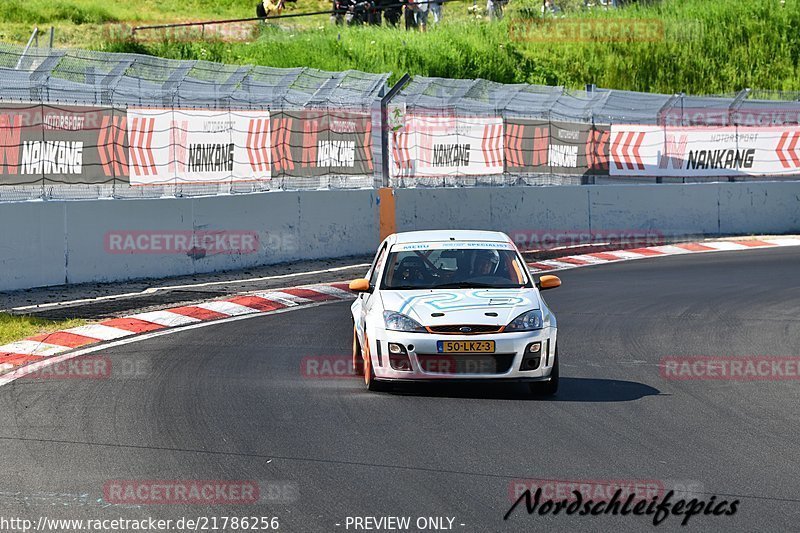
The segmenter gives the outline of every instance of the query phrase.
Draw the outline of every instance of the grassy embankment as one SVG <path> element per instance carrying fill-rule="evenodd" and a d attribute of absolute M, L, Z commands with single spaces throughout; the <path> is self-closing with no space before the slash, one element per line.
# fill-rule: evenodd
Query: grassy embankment
<path fill-rule="evenodd" d="M 63 321 L 51 321 L 29 316 L 24 316 L 10 315 L 6 313 L 0 313 L 0 345 L 31 336 L 42 333 L 47 333 L 55 331 L 79 326 L 86 323 L 82 320 L 74 319 Z"/>
<path fill-rule="evenodd" d="M 137 23 L 252 16 L 255 3 L 248 0 L 145 0 L 134 3 L 110 3 L 99 0 L 5 0 L 0 8 L 0 39 L 23 42 L 35 23 L 42 27 L 56 25 L 59 45 L 91 47 L 99 50 L 140 52 L 171 58 L 194 59 L 284 67 L 307 66 L 329 70 L 357 69 L 374 72 L 388 72 L 460 78 L 478 77 L 506 83 L 526 82 L 579 88 L 590 81 L 602 87 L 653 92 L 729 93 L 745 87 L 800 91 L 800 0 L 672 0 L 615 10 L 572 11 L 557 23 L 560 31 L 577 31 L 579 22 L 591 21 L 601 31 L 578 39 L 555 37 L 538 25 L 538 0 L 512 0 L 505 20 L 499 23 L 468 15 L 469 0 L 445 4 L 446 22 L 426 33 L 379 27 L 332 27 L 326 17 L 285 20 L 275 24 L 247 26 L 241 40 L 231 43 L 218 38 L 187 40 L 134 40 L 124 37 L 124 32 L 109 31 L 115 23 Z M 619 23 L 617 27 L 642 29 L 644 24 L 655 23 L 657 30 L 644 39 L 618 40 L 619 33 L 606 24 Z M 323 0 L 298 0 L 287 12 L 314 11 L 331 5 Z"/>

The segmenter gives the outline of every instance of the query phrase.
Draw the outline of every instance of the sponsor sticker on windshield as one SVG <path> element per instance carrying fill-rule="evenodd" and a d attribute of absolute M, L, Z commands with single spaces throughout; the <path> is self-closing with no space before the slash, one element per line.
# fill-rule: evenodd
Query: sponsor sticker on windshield
<path fill-rule="evenodd" d="M 415 243 L 401 244 L 397 244 L 392 247 L 391 251 L 395 252 L 421 250 L 456 249 L 496 249 L 513 250 L 512 244 L 503 242 L 491 242 L 445 241 L 440 242 Z"/>

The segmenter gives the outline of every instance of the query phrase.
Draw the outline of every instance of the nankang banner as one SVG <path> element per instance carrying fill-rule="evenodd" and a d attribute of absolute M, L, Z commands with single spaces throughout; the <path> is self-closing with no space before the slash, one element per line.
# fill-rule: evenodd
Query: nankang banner
<path fill-rule="evenodd" d="M 504 169 L 503 152 L 504 143 L 502 117 L 440 116 L 431 116 L 406 114 L 398 125 L 391 133 L 390 169 L 393 177 L 435 177 L 502 174 Z"/>
<path fill-rule="evenodd" d="M 330 175 L 365 175 L 372 174 L 374 169 L 372 150 L 372 128 L 371 115 L 366 112 L 329 109 L 331 110 L 318 110 L 279 111 L 271 114 L 271 139 L 272 171 L 274 176 L 315 177 Z"/>
<path fill-rule="evenodd" d="M 266 180 L 271 178 L 271 144 L 270 119 L 268 111 L 228 111 L 177 109 L 156 109 L 128 108 L 127 120 L 129 141 L 130 179 L 132 185 L 150 185 L 174 183 L 208 183 L 238 181 Z"/>
<path fill-rule="evenodd" d="M 669 177 L 789 175 L 800 174 L 800 127 L 687 127 L 679 128 L 632 125 L 613 125 L 611 129 L 610 172 L 612 176 L 662 176 Z"/>
<path fill-rule="evenodd" d="M 31 104 L 7 104 L 0 107 L 0 184 L 24 184 L 41 183 L 90 184 L 109 183 L 115 180 L 126 182 L 128 173 L 126 146 L 125 112 L 107 107 L 92 107 Z"/>
<path fill-rule="evenodd" d="M 511 117 L 505 119 L 505 153 L 506 171 L 513 173 L 543 173 L 566 174 L 608 174 L 608 126 L 596 126 L 586 123 L 553 122 L 540 120 Z"/>

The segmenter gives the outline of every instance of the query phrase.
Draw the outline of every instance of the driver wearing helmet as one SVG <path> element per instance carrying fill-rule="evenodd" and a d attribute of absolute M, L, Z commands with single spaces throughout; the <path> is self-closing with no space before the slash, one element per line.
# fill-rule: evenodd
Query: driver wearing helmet
<path fill-rule="evenodd" d="M 493 250 L 479 250 L 475 252 L 473 263 L 473 276 L 490 276 L 495 274 L 498 268 L 499 262 L 499 255 L 497 251 Z"/>

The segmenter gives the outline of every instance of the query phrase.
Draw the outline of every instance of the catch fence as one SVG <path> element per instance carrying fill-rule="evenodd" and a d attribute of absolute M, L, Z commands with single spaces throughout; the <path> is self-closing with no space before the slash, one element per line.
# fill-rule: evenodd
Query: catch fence
<path fill-rule="evenodd" d="M 584 90 L 521 84 L 509 85 L 485 81 L 416 77 L 392 88 L 389 74 L 370 74 L 356 71 L 326 72 L 308 68 L 285 69 L 163 59 L 140 55 L 0 46 L 0 202 L 39 199 L 114 198 L 210 195 L 288 189 L 574 184 L 765 179 L 796 179 L 800 172 L 800 102 L 797 94 L 747 90 L 724 96 L 659 95 L 588 87 Z"/>

